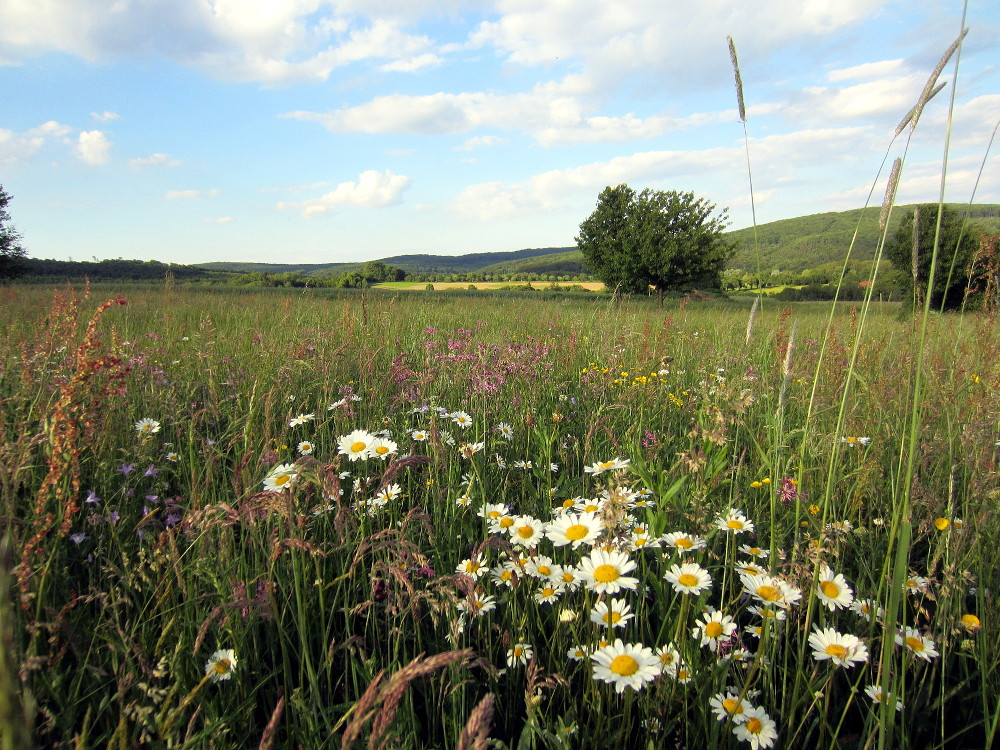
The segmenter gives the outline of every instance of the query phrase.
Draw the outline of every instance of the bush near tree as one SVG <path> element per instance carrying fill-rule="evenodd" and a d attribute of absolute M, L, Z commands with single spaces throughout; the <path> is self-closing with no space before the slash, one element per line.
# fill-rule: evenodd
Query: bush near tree
<path fill-rule="evenodd" d="M 11 218 L 7 207 L 12 198 L 0 184 L 0 280 L 4 280 L 14 278 L 23 272 L 23 266 L 21 262 L 26 256 L 26 251 L 20 244 L 21 236 L 9 222 Z"/>

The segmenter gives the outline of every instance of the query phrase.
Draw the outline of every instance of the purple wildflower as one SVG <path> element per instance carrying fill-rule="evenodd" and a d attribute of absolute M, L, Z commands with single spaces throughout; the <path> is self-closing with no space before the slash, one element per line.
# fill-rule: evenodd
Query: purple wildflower
<path fill-rule="evenodd" d="M 124 463 L 116 470 L 126 476 L 130 474 L 135 468 L 135 464 Z"/>
<path fill-rule="evenodd" d="M 84 503 L 95 505 L 101 502 L 101 498 L 97 496 L 96 492 L 93 490 L 88 490 L 87 496 Z"/>
<path fill-rule="evenodd" d="M 80 532 L 73 534 L 69 535 L 69 538 L 74 544 L 79 545 L 88 538 L 85 532 Z"/>
<path fill-rule="evenodd" d="M 159 472 L 159 471 L 154 464 L 150 464 L 145 471 L 144 474 L 145 477 L 149 477 L 156 476 Z"/>

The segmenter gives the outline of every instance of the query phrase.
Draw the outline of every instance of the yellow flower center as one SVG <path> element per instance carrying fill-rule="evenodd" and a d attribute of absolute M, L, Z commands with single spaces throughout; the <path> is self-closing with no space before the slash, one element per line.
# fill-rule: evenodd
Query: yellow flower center
<path fill-rule="evenodd" d="M 595 512 L 599 509 L 597 505 L 591 504 L 586 506 L 585 506 L 584 510 L 586 511 L 584 512 Z"/>
<path fill-rule="evenodd" d="M 629 676 L 635 674 L 639 668 L 639 664 L 633 657 L 626 654 L 622 654 L 615 657 L 610 664 L 610 670 L 615 674 L 623 676 Z"/>
<path fill-rule="evenodd" d="M 723 627 L 721 623 L 717 621 L 709 621 L 705 627 L 705 634 L 710 638 L 717 639 L 723 634 Z"/>
<path fill-rule="evenodd" d="M 751 717 L 746 723 L 746 727 L 749 732 L 753 734 L 759 734 L 763 729 L 763 725 L 761 721 L 755 717 Z"/>
<path fill-rule="evenodd" d="M 621 575 L 615 566 L 607 564 L 603 564 L 594 569 L 594 579 L 602 583 L 609 583 L 614 581 Z"/>
<path fill-rule="evenodd" d="M 662 665 L 669 665 L 674 662 L 674 658 L 673 654 L 669 652 L 665 652 L 660 655 L 660 661 Z"/>
<path fill-rule="evenodd" d="M 502 528 L 508 528 L 514 524 L 514 519 L 510 517 L 502 517 L 499 522 L 499 526 Z"/>
<path fill-rule="evenodd" d="M 843 645 L 837 644 L 830 644 L 825 648 L 825 652 L 829 655 L 843 659 L 847 654 L 847 649 Z"/>
<path fill-rule="evenodd" d="M 523 653 L 523 649 L 520 647 L 514 647 L 513 652 L 513 658 L 517 658 L 521 657 Z"/>
<path fill-rule="evenodd" d="M 379 445 L 381 446 L 376 447 L 375 452 L 379 455 L 384 455 L 389 452 L 389 448 L 383 445 Z"/>
<path fill-rule="evenodd" d="M 524 539 L 527 539 L 534 535 L 535 531 L 533 527 L 529 525 L 525 525 L 518 528 L 517 530 L 518 536 Z"/>
<path fill-rule="evenodd" d="M 357 441 L 352 444 L 350 448 L 352 452 L 356 453 L 361 452 L 367 447 L 366 443 L 361 441 Z"/>
<path fill-rule="evenodd" d="M 565 536 L 571 541 L 577 541 L 584 538 L 587 534 L 589 530 L 588 527 L 582 524 L 574 524 L 566 529 Z"/>
<path fill-rule="evenodd" d="M 542 590 L 541 594 L 543 598 L 547 598 L 553 596 L 556 590 L 552 587 L 547 587 Z"/>
<path fill-rule="evenodd" d="M 569 572 L 563 572 L 561 578 L 564 583 L 570 583 L 575 580 L 575 576 Z"/>
<path fill-rule="evenodd" d="M 912 650 L 916 652 L 922 652 L 925 648 L 924 644 L 922 639 L 911 636 L 907 636 L 905 640 L 906 645 Z"/>
<path fill-rule="evenodd" d="M 274 483 L 276 486 L 280 486 L 286 483 L 290 480 L 290 475 L 284 474 L 286 475 L 280 475 L 274 478 Z"/>
<path fill-rule="evenodd" d="M 538 565 L 537 569 L 538 573 L 543 576 L 549 576 L 552 572 L 551 568 L 547 565 Z"/>
<path fill-rule="evenodd" d="M 745 528 L 743 522 L 738 519 L 730 519 L 726 524 L 728 528 L 736 530 Z"/>
<path fill-rule="evenodd" d="M 564 500 L 561 507 L 568 509 L 575 506 L 575 499 L 569 499 Z"/>
<path fill-rule="evenodd" d="M 826 580 L 820 582 L 820 588 L 825 596 L 832 599 L 836 599 L 840 593 L 840 587 L 832 581 Z"/>
<path fill-rule="evenodd" d="M 764 585 L 757 588 L 756 593 L 760 598 L 766 601 L 775 602 L 779 601 L 781 597 L 780 592 L 777 588 L 769 585 Z"/>
<path fill-rule="evenodd" d="M 621 613 L 614 611 L 605 614 L 603 618 L 605 623 L 612 624 L 616 624 L 620 621 L 622 617 Z"/>
<path fill-rule="evenodd" d="M 722 704 L 727 713 L 737 715 L 742 714 L 744 710 L 742 704 L 742 702 L 737 699 L 730 698 L 726 698 Z"/>
<path fill-rule="evenodd" d="M 231 668 L 231 661 L 225 658 L 222 658 L 217 661 L 215 665 L 214 670 L 217 674 L 221 675 L 225 674 L 229 672 Z"/>
<path fill-rule="evenodd" d="M 682 586 L 693 587 L 697 585 L 698 581 L 697 577 L 692 574 L 686 573 L 679 576 L 678 581 Z"/>
<path fill-rule="evenodd" d="M 748 549 L 748 552 L 753 555 L 757 555 L 761 554 L 762 550 L 759 548 L 754 547 Z"/>
<path fill-rule="evenodd" d="M 688 538 L 682 537 L 675 542 L 675 546 L 681 549 L 690 549 L 693 545 L 692 541 Z"/>

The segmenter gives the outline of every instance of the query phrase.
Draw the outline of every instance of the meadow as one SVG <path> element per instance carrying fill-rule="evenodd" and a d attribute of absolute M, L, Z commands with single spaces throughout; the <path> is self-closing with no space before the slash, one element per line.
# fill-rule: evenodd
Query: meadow
<path fill-rule="evenodd" d="M 647 300 L 442 293 L 196 290 L 167 284 L 159 289 L 2 287 L 0 491 L 3 522 L 0 689 L 0 746 L 22 747 L 349 748 L 769 747 L 972 748 L 995 744 L 1000 713 L 997 505 L 1000 496 L 1000 324 L 990 313 L 904 316 L 897 305 L 757 304 L 751 299 L 672 299 L 662 311 Z"/>

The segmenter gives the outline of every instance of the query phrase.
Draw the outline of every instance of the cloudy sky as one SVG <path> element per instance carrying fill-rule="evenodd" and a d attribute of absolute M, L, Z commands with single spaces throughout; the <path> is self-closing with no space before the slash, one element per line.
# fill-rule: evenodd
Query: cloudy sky
<path fill-rule="evenodd" d="M 956 88 L 949 64 L 946 89 L 929 104 L 909 142 L 892 134 L 962 25 L 960 0 L 228 0 L 1 0 L 0 5 L 0 183 L 14 198 L 9 208 L 30 255 L 41 258 L 139 258 L 187 263 L 214 260 L 321 263 L 363 260 L 407 253 L 457 254 L 573 244 L 577 229 L 607 184 L 693 191 L 729 208 L 733 229 L 752 223 L 746 158 L 726 37 L 733 35 L 742 71 L 758 222 L 862 206 L 875 185 L 874 204 L 880 204 L 890 158 L 907 153 L 898 201 L 937 200 L 950 98 L 955 95 L 948 169 L 948 200 L 967 202 L 986 159 L 974 200 L 1000 203 L 1000 143 L 987 150 L 1000 113 L 1000 2 L 970 0 Z"/>

